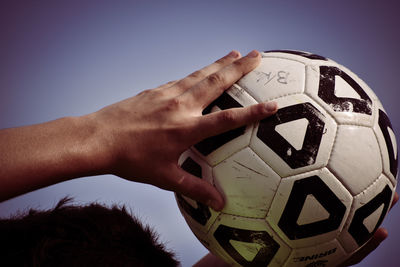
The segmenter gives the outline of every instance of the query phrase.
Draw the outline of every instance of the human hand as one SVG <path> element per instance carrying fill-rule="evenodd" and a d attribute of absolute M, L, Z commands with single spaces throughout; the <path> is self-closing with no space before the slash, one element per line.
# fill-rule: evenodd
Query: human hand
<path fill-rule="evenodd" d="M 254 50 L 245 57 L 241 57 L 239 52 L 233 50 L 231 53 L 208 66 L 191 74 L 182 80 L 171 82 L 154 89 L 145 91 L 133 97 L 107 107 L 97 112 L 88 115 L 87 117 L 97 124 L 101 131 L 100 143 L 103 148 L 102 156 L 107 158 L 104 171 L 134 181 L 146 183 L 182 194 L 210 206 L 216 210 L 222 209 L 224 204 L 221 194 L 210 184 L 182 170 L 178 165 L 178 159 L 183 152 L 193 145 L 204 139 L 262 119 L 276 112 L 276 103 L 262 103 L 242 108 L 236 108 L 203 115 L 202 111 L 206 107 L 241 77 L 255 68 L 260 63 L 260 54 Z"/>
<path fill-rule="evenodd" d="M 386 229 L 381 227 L 377 229 L 372 238 L 360 249 L 350 257 L 343 263 L 339 266 L 349 266 L 357 264 L 360 262 L 373 251 L 380 245 L 380 243 L 386 239 L 388 235 L 388 233 Z M 396 192 L 393 199 L 391 206 L 391 208 L 396 204 L 399 199 L 399 196 L 397 192 Z"/>

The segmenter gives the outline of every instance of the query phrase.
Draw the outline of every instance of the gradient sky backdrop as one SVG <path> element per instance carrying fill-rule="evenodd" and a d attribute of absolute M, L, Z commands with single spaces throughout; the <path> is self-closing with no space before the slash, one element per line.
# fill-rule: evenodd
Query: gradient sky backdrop
<path fill-rule="evenodd" d="M 399 83 L 400 63 L 399 49 L 400 37 L 399 30 L 400 22 L 397 1 L 181 1 L 2 1 L 0 5 L 0 129 L 42 122 L 65 116 L 83 115 L 97 110 L 104 106 L 134 95 L 143 90 L 180 78 L 212 62 L 235 48 L 245 54 L 251 50 L 292 49 L 309 51 L 331 58 L 353 70 L 376 92 L 391 119 L 396 133 L 400 133 Z M 74 180 L 40 190 L 0 203 L 0 217 L 30 208 L 52 208 L 65 194 L 75 197 L 76 202 L 81 204 L 95 201 L 108 204 L 125 204 L 144 221 L 155 227 L 168 247 L 176 251 L 184 266 L 190 266 L 207 252 L 189 230 L 179 212 L 172 193 L 146 185 L 129 182 L 113 176 L 100 176 Z M 357 266 L 396 266 L 400 232 L 396 226 L 400 223 L 400 208 L 396 206 L 384 223 L 389 232 L 389 238 L 372 254 Z"/>

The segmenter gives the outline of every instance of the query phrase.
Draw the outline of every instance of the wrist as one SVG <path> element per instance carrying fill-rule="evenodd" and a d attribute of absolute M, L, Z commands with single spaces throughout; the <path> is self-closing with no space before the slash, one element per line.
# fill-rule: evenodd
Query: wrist
<path fill-rule="evenodd" d="M 107 130 L 96 118 L 93 113 L 85 116 L 65 118 L 73 121 L 73 124 L 79 132 L 76 136 L 77 140 L 75 149 L 71 149 L 76 151 L 77 161 L 82 164 L 81 172 L 81 176 L 86 176 L 106 174 L 112 173 L 110 170 L 113 163 L 113 155 L 110 135 Z"/>

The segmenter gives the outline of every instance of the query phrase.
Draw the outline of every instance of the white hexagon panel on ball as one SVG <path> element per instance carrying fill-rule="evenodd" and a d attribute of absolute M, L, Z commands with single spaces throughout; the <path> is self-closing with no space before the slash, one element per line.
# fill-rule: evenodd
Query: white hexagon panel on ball
<path fill-rule="evenodd" d="M 286 267 L 297 266 L 306 266 L 304 267 L 313 266 L 336 266 L 344 261 L 348 256 L 338 241 L 336 239 L 329 242 L 318 245 L 318 247 L 310 247 L 295 249 L 293 249 L 289 257 L 284 266 Z"/>
<path fill-rule="evenodd" d="M 329 170 L 335 175 L 352 194 L 354 196 L 358 194 L 364 190 L 378 178 L 382 171 L 382 165 L 381 154 L 379 146 L 372 128 L 358 125 L 339 125 L 336 139 L 328 165 Z"/>
<path fill-rule="evenodd" d="M 207 206 L 197 201 L 191 199 L 185 196 L 176 193 L 175 196 L 179 208 L 183 216 L 193 232 L 200 238 L 207 233 L 210 227 L 217 217 L 219 213 L 215 211 Z M 178 162 L 182 169 L 193 175 L 210 183 L 213 184 L 212 171 L 211 167 L 204 161 L 198 156 L 193 151 L 187 150 L 180 157 Z"/>
<path fill-rule="evenodd" d="M 346 220 L 349 213 L 352 201 L 352 196 L 336 177 L 325 168 L 322 169 L 282 179 L 266 219 L 271 227 L 275 230 L 288 245 L 293 248 L 299 248 L 318 245 L 333 240 L 340 232 Z"/>
<path fill-rule="evenodd" d="M 341 234 L 339 240 L 345 249 L 349 253 L 354 251 L 366 243 L 377 229 L 389 211 L 395 191 L 390 181 L 383 173 L 378 179 L 367 188 L 354 197 L 354 200 L 349 217 Z"/>
<path fill-rule="evenodd" d="M 278 98 L 286 95 L 297 94 L 304 92 L 305 76 L 305 65 L 297 60 L 284 58 L 275 53 L 262 53 L 262 58 L 258 67 L 238 81 L 238 85 L 244 89 L 259 102 L 263 102 Z"/>
<path fill-rule="evenodd" d="M 196 144 L 191 148 L 195 151 L 205 160 L 211 165 L 214 166 L 236 152 L 244 148 L 249 144 L 254 124 L 251 125 L 243 126 L 212 137 L 207 138 Z M 220 110 L 243 107 L 255 104 L 257 103 L 252 97 L 236 84 L 234 84 L 230 89 L 224 92 L 221 96 L 211 103 L 208 107 L 204 109 L 203 114 L 204 115 Z"/>
<path fill-rule="evenodd" d="M 218 190 L 223 193 L 225 200 L 225 206 L 223 210 L 224 213 L 255 218 L 265 218 L 279 184 L 281 178 L 271 168 L 254 153 L 251 149 L 247 147 L 228 158 L 213 168 L 214 183 Z"/>
<path fill-rule="evenodd" d="M 282 266 L 288 257 L 291 250 L 267 224 L 264 219 L 256 219 L 230 215 L 221 213 L 207 235 L 210 245 L 210 250 L 215 254 L 234 266 L 268 266 L 273 267 Z"/>
<path fill-rule="evenodd" d="M 282 177 L 285 177 L 321 168 L 327 164 L 334 141 L 337 124 L 325 110 L 320 107 L 317 103 L 307 96 L 303 94 L 297 94 L 275 99 L 279 108 L 276 114 L 262 120 L 256 125 L 250 144 L 251 149 L 257 153 L 272 169 Z"/>

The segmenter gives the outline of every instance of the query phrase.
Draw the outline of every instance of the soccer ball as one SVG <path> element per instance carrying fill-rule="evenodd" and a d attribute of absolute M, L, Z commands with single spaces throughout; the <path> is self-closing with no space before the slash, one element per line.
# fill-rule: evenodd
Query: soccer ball
<path fill-rule="evenodd" d="M 177 194 L 176 199 L 181 212 L 192 231 L 207 249 L 232 265 L 253 266 L 335 266 L 346 259 L 368 241 L 381 223 L 388 211 L 394 195 L 397 181 L 397 145 L 390 121 L 382 105 L 375 94 L 364 82 L 348 69 L 327 58 L 306 52 L 282 50 L 262 52 L 262 60 L 259 66 L 240 80 L 204 110 L 203 114 L 229 108 L 240 107 L 271 100 L 276 101 L 279 108 L 276 114 L 257 123 L 239 128 L 202 141 L 183 153 L 178 162 L 183 169 L 215 186 L 225 196 L 226 206 L 220 213 L 202 204 Z"/>

